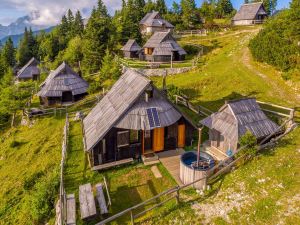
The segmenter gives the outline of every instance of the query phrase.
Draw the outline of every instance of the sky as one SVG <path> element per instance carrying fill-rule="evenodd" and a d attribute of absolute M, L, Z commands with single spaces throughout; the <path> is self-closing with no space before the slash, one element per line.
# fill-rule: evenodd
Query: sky
<path fill-rule="evenodd" d="M 89 13 L 91 8 L 97 3 L 97 0 L 0 0 L 0 24 L 7 25 L 14 21 L 18 18 L 29 14 L 33 11 L 40 11 L 41 17 L 33 22 L 38 25 L 54 25 L 58 23 L 61 17 L 69 8 L 73 10 L 80 10 L 85 18 Z M 117 9 L 121 7 L 121 0 L 103 0 L 111 14 Z M 289 6 L 290 0 L 277 0 L 277 9 L 285 8 Z M 238 9 L 245 0 L 231 0 L 233 4 L 234 8 Z M 171 7 L 173 0 L 166 0 L 167 5 Z M 196 0 L 196 2 L 199 6 L 203 0 Z M 180 0 L 176 0 L 174 1 L 180 2 Z"/>

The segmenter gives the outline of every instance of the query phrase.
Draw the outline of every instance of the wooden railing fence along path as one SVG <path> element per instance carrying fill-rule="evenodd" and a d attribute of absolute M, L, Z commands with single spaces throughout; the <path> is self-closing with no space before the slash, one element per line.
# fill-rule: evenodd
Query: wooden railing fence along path
<path fill-rule="evenodd" d="M 68 144 L 69 130 L 69 118 L 68 114 L 66 114 L 66 118 L 63 135 L 62 148 L 62 156 L 60 166 L 60 181 L 59 196 L 59 200 L 56 207 L 56 214 L 57 216 L 56 221 L 56 225 L 61 225 L 65 224 L 66 220 L 67 205 L 66 202 L 66 194 L 64 184 L 64 168 L 66 161 Z"/>

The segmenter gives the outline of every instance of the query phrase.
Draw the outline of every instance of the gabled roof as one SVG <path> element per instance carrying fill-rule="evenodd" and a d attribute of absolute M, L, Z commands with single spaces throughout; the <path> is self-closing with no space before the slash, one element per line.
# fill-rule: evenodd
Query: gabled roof
<path fill-rule="evenodd" d="M 150 80 L 145 77 L 145 76 L 134 70 L 128 69 L 120 78 L 98 104 L 97 104 L 83 121 L 85 136 L 86 151 L 90 151 L 97 143 L 105 137 L 105 136 L 113 127 L 118 128 L 136 130 L 150 130 L 154 128 L 150 126 L 147 111 L 147 109 L 156 107 L 161 127 L 169 126 L 177 122 L 182 116 L 193 126 L 195 125 L 187 118 L 157 89 L 155 87 Z M 144 96 L 145 90 L 153 89 L 153 98 L 149 98 L 147 103 Z"/>
<path fill-rule="evenodd" d="M 121 117 L 135 102 L 146 89 L 150 84 L 152 82 L 142 75 L 135 71 L 131 70 L 127 70 L 119 79 L 113 86 L 111 89 L 93 109 L 83 121 L 85 133 L 86 150 L 89 150 L 95 146 L 106 134 L 117 123 Z"/>
<path fill-rule="evenodd" d="M 61 97 L 63 92 L 67 91 L 71 91 L 73 95 L 77 95 L 87 93 L 87 90 L 89 86 L 89 84 L 74 71 L 64 62 L 54 71 L 50 72 L 50 73 L 46 79 L 41 85 L 41 89 L 38 93 L 38 96 L 45 97 Z"/>
<path fill-rule="evenodd" d="M 144 48 L 154 48 L 154 52 L 157 52 L 154 54 L 157 54 L 159 52 L 167 52 L 171 50 L 172 51 L 178 51 L 179 54 L 183 55 L 187 54 L 183 48 L 181 48 L 173 37 L 170 32 L 155 32 L 146 43 L 144 46 Z M 155 48 L 158 48 L 156 51 Z"/>
<path fill-rule="evenodd" d="M 40 62 L 33 57 L 25 66 L 21 68 L 17 74 L 17 78 L 20 79 L 32 78 L 34 74 L 35 75 L 39 75 L 40 73 L 40 71 L 38 67 L 39 63 Z"/>
<path fill-rule="evenodd" d="M 142 49 L 134 39 L 129 39 L 127 43 L 120 49 L 123 51 L 133 52 L 140 51 Z"/>
<path fill-rule="evenodd" d="M 140 25 L 142 25 L 150 27 L 163 27 L 171 29 L 175 27 L 170 23 L 162 18 L 159 13 L 160 12 L 149 12 L 151 13 L 147 13 L 144 18 L 140 21 Z"/>
<path fill-rule="evenodd" d="M 231 101 L 224 105 L 218 112 L 213 114 L 200 122 L 211 129 L 219 131 L 224 136 L 230 138 L 237 134 L 239 138 L 249 130 L 257 139 L 262 138 L 274 133 L 279 127 L 279 126 L 269 119 L 267 117 L 258 104 L 255 99 L 251 98 L 252 99 L 246 99 Z"/>
<path fill-rule="evenodd" d="M 262 2 L 257 2 L 253 3 L 243 4 L 240 9 L 236 14 L 233 19 L 234 21 L 237 20 L 251 20 L 255 19 L 255 18 L 257 14 L 262 15 L 267 15 L 266 11 L 265 10 Z"/>

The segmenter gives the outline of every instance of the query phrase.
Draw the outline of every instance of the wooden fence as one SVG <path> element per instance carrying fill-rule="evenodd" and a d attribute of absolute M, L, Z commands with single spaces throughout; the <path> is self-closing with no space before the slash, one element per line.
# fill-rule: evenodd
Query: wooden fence
<path fill-rule="evenodd" d="M 206 36 L 208 32 L 207 31 L 206 29 L 202 29 L 198 30 L 189 30 L 179 31 L 175 31 L 175 33 L 173 34 L 180 36 L 189 36 L 187 35 L 194 36 L 192 35 L 201 36 Z"/>
<path fill-rule="evenodd" d="M 66 202 L 66 194 L 64 186 L 64 168 L 66 160 L 67 154 L 68 139 L 69 133 L 69 118 L 67 113 L 66 115 L 66 120 L 64 128 L 62 146 L 62 155 L 60 167 L 60 181 L 59 196 L 59 200 L 56 209 L 57 214 L 56 221 L 56 225 L 61 225 L 65 224 L 66 220 L 66 211 L 67 207 Z"/>

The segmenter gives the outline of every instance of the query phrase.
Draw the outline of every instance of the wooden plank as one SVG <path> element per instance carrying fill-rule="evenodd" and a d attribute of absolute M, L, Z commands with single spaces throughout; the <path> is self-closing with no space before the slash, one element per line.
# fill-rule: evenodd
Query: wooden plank
<path fill-rule="evenodd" d="M 76 205 L 75 194 L 71 194 L 67 195 L 67 225 L 76 225 Z"/>
<path fill-rule="evenodd" d="M 100 210 L 101 214 L 107 214 L 108 212 L 108 210 L 104 194 L 103 189 L 103 185 L 100 183 L 96 185 L 97 197 L 98 203 L 100 207 Z"/>
<path fill-rule="evenodd" d="M 87 219 L 96 215 L 96 208 L 94 196 L 92 190 L 91 184 L 89 182 L 88 184 L 82 185 L 79 188 L 79 198 L 81 215 L 81 219 Z"/>
<path fill-rule="evenodd" d="M 113 162 L 99 165 L 97 166 L 95 166 L 91 169 L 94 171 L 106 169 L 117 166 L 126 164 L 131 163 L 134 161 L 133 158 L 128 158 L 130 159 L 126 159 Z"/>

